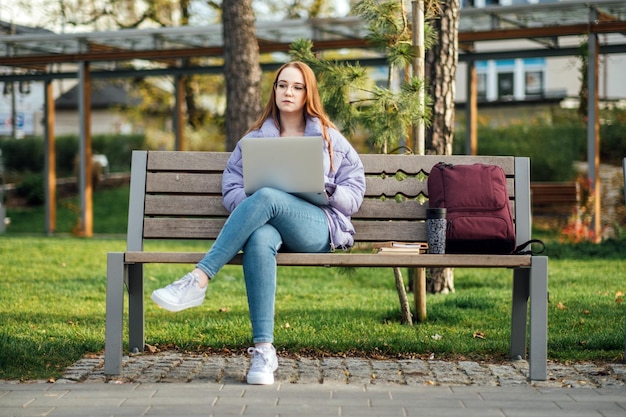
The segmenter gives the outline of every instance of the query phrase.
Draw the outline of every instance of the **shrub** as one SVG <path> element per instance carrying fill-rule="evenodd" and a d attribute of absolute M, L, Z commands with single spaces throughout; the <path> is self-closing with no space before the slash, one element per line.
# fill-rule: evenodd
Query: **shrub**
<path fill-rule="evenodd" d="M 611 163 L 615 165 L 621 165 L 621 161 L 626 155 L 626 122 L 622 123 L 615 123 L 602 125 L 600 131 L 600 153 L 602 162 Z"/>
<path fill-rule="evenodd" d="M 576 175 L 572 162 L 587 160 L 587 128 L 575 110 L 551 108 L 550 112 L 536 118 L 502 127 L 478 126 L 478 153 L 482 155 L 502 155 L 527 156 L 531 158 L 532 181 L 574 181 Z M 600 158 L 603 163 L 619 165 L 626 152 L 626 110 L 613 107 L 601 111 L 600 140 Z M 456 129 L 453 153 L 458 154 L 465 154 L 465 130 Z"/>
<path fill-rule="evenodd" d="M 573 161 L 580 159 L 579 143 L 583 138 L 579 135 L 584 134 L 576 125 L 565 125 L 553 126 L 529 124 L 531 125 L 513 125 L 495 128 L 484 126 L 479 127 L 478 136 L 478 155 L 528 156 L 531 160 L 531 177 L 533 181 L 571 181 L 575 176 Z M 464 154 L 464 132 L 459 130 L 455 136 L 454 147 L 454 153 Z"/>
<path fill-rule="evenodd" d="M 27 204 L 32 205 L 40 205 L 44 203 L 45 199 L 45 193 L 44 178 L 42 174 L 37 174 L 31 173 L 26 175 L 25 175 L 20 184 L 16 188 L 16 194 L 25 199 Z"/>
<path fill-rule="evenodd" d="M 42 142 L 40 138 L 30 137 L 18 140 L 7 138 L 0 139 L 0 148 L 2 151 L 2 157 L 6 174 L 5 181 L 10 181 L 15 177 L 26 172 L 43 172 L 44 162 Z"/>
<path fill-rule="evenodd" d="M 19 140 L 7 138 L 0 139 L 0 147 L 8 177 L 17 177 L 26 172 L 37 172 L 42 173 L 44 169 L 44 143 L 41 137 L 31 137 Z M 109 162 L 109 171 L 114 172 L 128 172 L 130 168 L 131 154 L 133 149 L 146 149 L 144 135 L 112 135 L 93 135 L 92 140 L 92 154 L 105 154 Z M 75 159 L 79 152 L 79 140 L 77 135 L 66 135 L 55 138 L 56 164 L 56 169 L 58 178 L 75 176 Z"/>
<path fill-rule="evenodd" d="M 145 149 L 145 135 L 121 135 L 108 134 L 104 135 L 94 135 L 92 138 L 92 154 L 103 154 L 107 156 L 110 172 L 127 172 L 130 170 L 132 150 L 137 149 Z M 78 137 L 74 135 L 69 135 L 57 138 L 57 170 L 59 176 L 70 176 L 75 175 L 76 171 L 75 166 L 75 161 L 79 151 Z"/>
<path fill-rule="evenodd" d="M 149 147 L 146 142 L 146 138 L 144 134 L 121 135 L 114 135 L 97 135 L 93 137 L 92 142 L 93 154 L 103 154 L 107 156 L 109 163 L 110 172 L 130 172 L 132 150 L 141 149 L 148 149 Z"/>

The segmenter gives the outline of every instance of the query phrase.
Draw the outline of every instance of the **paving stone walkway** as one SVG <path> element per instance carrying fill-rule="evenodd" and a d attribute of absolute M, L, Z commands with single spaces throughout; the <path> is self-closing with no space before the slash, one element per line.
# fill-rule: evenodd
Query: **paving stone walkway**
<path fill-rule="evenodd" d="M 276 374 L 276 382 L 296 384 L 322 384 L 335 383 L 361 385 L 376 385 L 391 384 L 413 386 L 425 385 L 486 386 L 528 386 L 568 388 L 573 387 L 583 388 L 626 387 L 626 364 L 601 364 L 585 363 L 568 366 L 555 363 L 548 363 L 548 379 L 544 381 L 528 381 L 528 362 L 523 360 L 494 364 L 469 361 L 452 361 L 411 359 L 401 360 L 378 360 L 359 358 L 342 358 L 332 357 L 320 359 L 301 357 L 296 359 L 279 357 L 279 368 Z M 204 383 L 209 382 L 225 384 L 243 382 L 249 365 L 249 357 L 244 355 L 225 356 L 213 355 L 187 354 L 176 352 L 161 352 L 154 354 L 142 354 L 124 357 L 122 374 L 113 378 L 103 375 L 103 356 L 86 357 L 67 368 L 57 383 Z"/>
<path fill-rule="evenodd" d="M 0 381 L 0 417 L 46 416 L 133 417 L 165 416 L 206 417 L 222 417 L 228 415 L 255 417 L 318 417 L 329 416 L 352 417 L 618 417 L 626 417 L 626 364 L 579 364 L 568 366 L 552 363 L 548 365 L 548 381 L 527 381 L 528 365 L 525 360 L 494 364 L 469 361 L 413 360 L 375 360 L 359 358 L 281 358 L 275 384 L 270 386 L 248 385 L 243 381 L 250 361 L 247 356 L 194 355 L 175 352 L 161 352 L 156 354 L 141 354 L 124 357 L 122 374 L 114 378 L 106 377 L 103 372 L 103 356 L 85 357 L 66 369 L 62 378 L 55 381 Z"/>

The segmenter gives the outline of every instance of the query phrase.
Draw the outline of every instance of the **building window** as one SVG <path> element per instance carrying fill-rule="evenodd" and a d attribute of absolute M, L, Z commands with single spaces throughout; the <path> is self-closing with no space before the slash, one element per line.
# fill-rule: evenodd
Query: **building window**
<path fill-rule="evenodd" d="M 514 96 L 514 72 L 502 72 L 498 74 L 497 78 L 498 84 L 498 99 L 512 99 Z"/>
<path fill-rule="evenodd" d="M 486 100 L 487 98 L 487 74 L 485 73 L 477 73 L 476 78 L 477 83 L 476 87 L 477 91 L 477 98 L 482 101 Z"/>
<path fill-rule="evenodd" d="M 543 95 L 543 71 L 527 71 L 525 74 L 525 94 L 528 96 L 532 96 Z"/>

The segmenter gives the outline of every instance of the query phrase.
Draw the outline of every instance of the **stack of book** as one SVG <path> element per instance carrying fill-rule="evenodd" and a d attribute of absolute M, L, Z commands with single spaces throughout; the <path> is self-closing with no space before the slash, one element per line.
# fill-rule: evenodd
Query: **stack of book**
<path fill-rule="evenodd" d="M 427 253 L 428 248 L 428 244 L 425 242 L 401 242 L 391 241 L 389 242 L 376 243 L 372 246 L 380 253 L 415 253 L 413 254 Z"/>

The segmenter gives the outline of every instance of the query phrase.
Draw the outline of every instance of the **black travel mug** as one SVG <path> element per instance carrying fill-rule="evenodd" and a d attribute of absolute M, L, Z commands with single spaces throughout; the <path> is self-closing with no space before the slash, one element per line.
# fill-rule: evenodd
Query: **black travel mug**
<path fill-rule="evenodd" d="M 426 219 L 427 234 L 428 252 L 432 254 L 445 254 L 446 238 L 446 230 L 447 226 L 446 215 L 446 208 L 427 208 L 427 221 Z"/>

